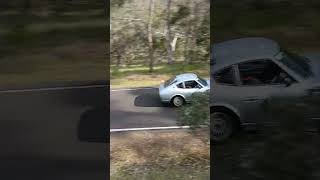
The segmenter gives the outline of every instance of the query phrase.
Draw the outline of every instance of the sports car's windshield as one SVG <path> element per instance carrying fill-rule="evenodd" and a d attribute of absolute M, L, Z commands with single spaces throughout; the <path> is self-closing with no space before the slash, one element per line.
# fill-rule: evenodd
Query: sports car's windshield
<path fill-rule="evenodd" d="M 286 51 L 282 51 L 277 55 L 276 56 L 277 59 L 288 67 L 296 73 L 300 75 L 301 77 L 306 78 L 307 78 L 312 75 L 312 72 L 308 63 L 307 60 L 302 57 L 299 56 L 292 53 L 290 53 Z"/>
<path fill-rule="evenodd" d="M 208 84 L 206 80 L 201 78 L 199 78 L 199 81 L 202 85 L 207 86 L 208 86 Z"/>

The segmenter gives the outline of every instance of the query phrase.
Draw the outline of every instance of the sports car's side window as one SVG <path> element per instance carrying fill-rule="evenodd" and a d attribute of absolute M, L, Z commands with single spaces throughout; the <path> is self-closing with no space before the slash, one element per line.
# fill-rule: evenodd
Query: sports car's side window
<path fill-rule="evenodd" d="M 289 77 L 287 73 L 282 70 L 279 66 L 272 61 L 270 60 L 258 60 L 254 61 L 249 61 L 244 63 L 240 63 L 238 66 L 240 75 L 240 79 L 242 83 L 242 85 L 259 85 L 278 84 L 284 84 L 285 82 L 285 78 Z"/>
<path fill-rule="evenodd" d="M 236 84 L 235 81 L 234 71 L 232 67 L 228 67 L 228 68 L 223 69 L 215 73 L 214 74 L 213 76 L 216 82 L 219 84 L 235 85 Z"/>
<path fill-rule="evenodd" d="M 180 83 L 176 85 L 178 86 L 176 87 L 180 88 L 184 88 L 183 83 Z"/>
<path fill-rule="evenodd" d="M 199 83 L 193 80 L 189 81 L 185 81 L 185 87 L 186 89 L 195 88 L 201 88 L 201 86 L 202 85 L 198 84 Z"/>

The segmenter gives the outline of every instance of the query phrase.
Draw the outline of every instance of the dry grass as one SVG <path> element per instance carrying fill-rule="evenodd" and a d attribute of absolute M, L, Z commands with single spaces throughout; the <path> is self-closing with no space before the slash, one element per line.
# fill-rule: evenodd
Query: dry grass
<path fill-rule="evenodd" d="M 190 134 L 189 132 L 182 130 L 177 131 L 163 131 L 141 132 L 135 132 L 112 134 L 111 139 L 111 179 L 125 179 L 130 177 L 130 179 L 209 179 L 209 175 L 210 155 L 209 151 L 210 147 L 207 140 L 208 135 L 207 131 L 198 132 L 195 134 Z"/>

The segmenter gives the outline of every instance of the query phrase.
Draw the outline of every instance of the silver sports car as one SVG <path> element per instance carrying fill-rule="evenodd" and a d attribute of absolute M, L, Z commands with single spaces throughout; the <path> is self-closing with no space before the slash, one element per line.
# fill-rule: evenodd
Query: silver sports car
<path fill-rule="evenodd" d="M 307 55 L 301 56 L 293 54 L 282 49 L 277 43 L 272 40 L 263 38 L 243 38 L 241 39 L 231 40 L 213 45 L 213 51 L 211 61 L 211 85 L 212 87 L 210 99 L 212 135 L 216 140 L 221 140 L 226 138 L 233 134 L 237 128 L 246 125 L 253 125 L 257 123 L 261 123 L 269 120 L 264 118 L 268 114 L 262 109 L 263 102 L 273 96 L 301 98 L 311 92 L 320 92 L 320 55 Z"/>
<path fill-rule="evenodd" d="M 170 103 L 175 106 L 179 107 L 186 103 L 190 102 L 190 98 L 193 93 L 198 92 L 204 92 L 209 90 L 210 88 L 210 81 L 207 79 L 203 79 L 197 75 L 193 73 L 187 73 L 179 75 L 178 75 L 166 81 L 160 85 L 159 89 L 159 93 L 161 101 L 165 103 Z"/>

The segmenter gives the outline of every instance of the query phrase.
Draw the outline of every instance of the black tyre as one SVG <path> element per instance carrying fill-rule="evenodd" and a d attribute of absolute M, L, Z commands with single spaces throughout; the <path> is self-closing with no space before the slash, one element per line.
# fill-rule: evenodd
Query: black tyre
<path fill-rule="evenodd" d="M 215 142 L 219 142 L 224 141 L 232 136 L 236 129 L 236 122 L 234 118 L 230 115 L 228 113 L 222 112 L 212 112 L 210 116 L 211 125 L 210 123 L 211 139 Z"/>
<path fill-rule="evenodd" d="M 183 98 L 180 96 L 175 96 L 172 100 L 171 102 L 173 106 L 177 107 L 181 107 L 185 102 Z"/>

